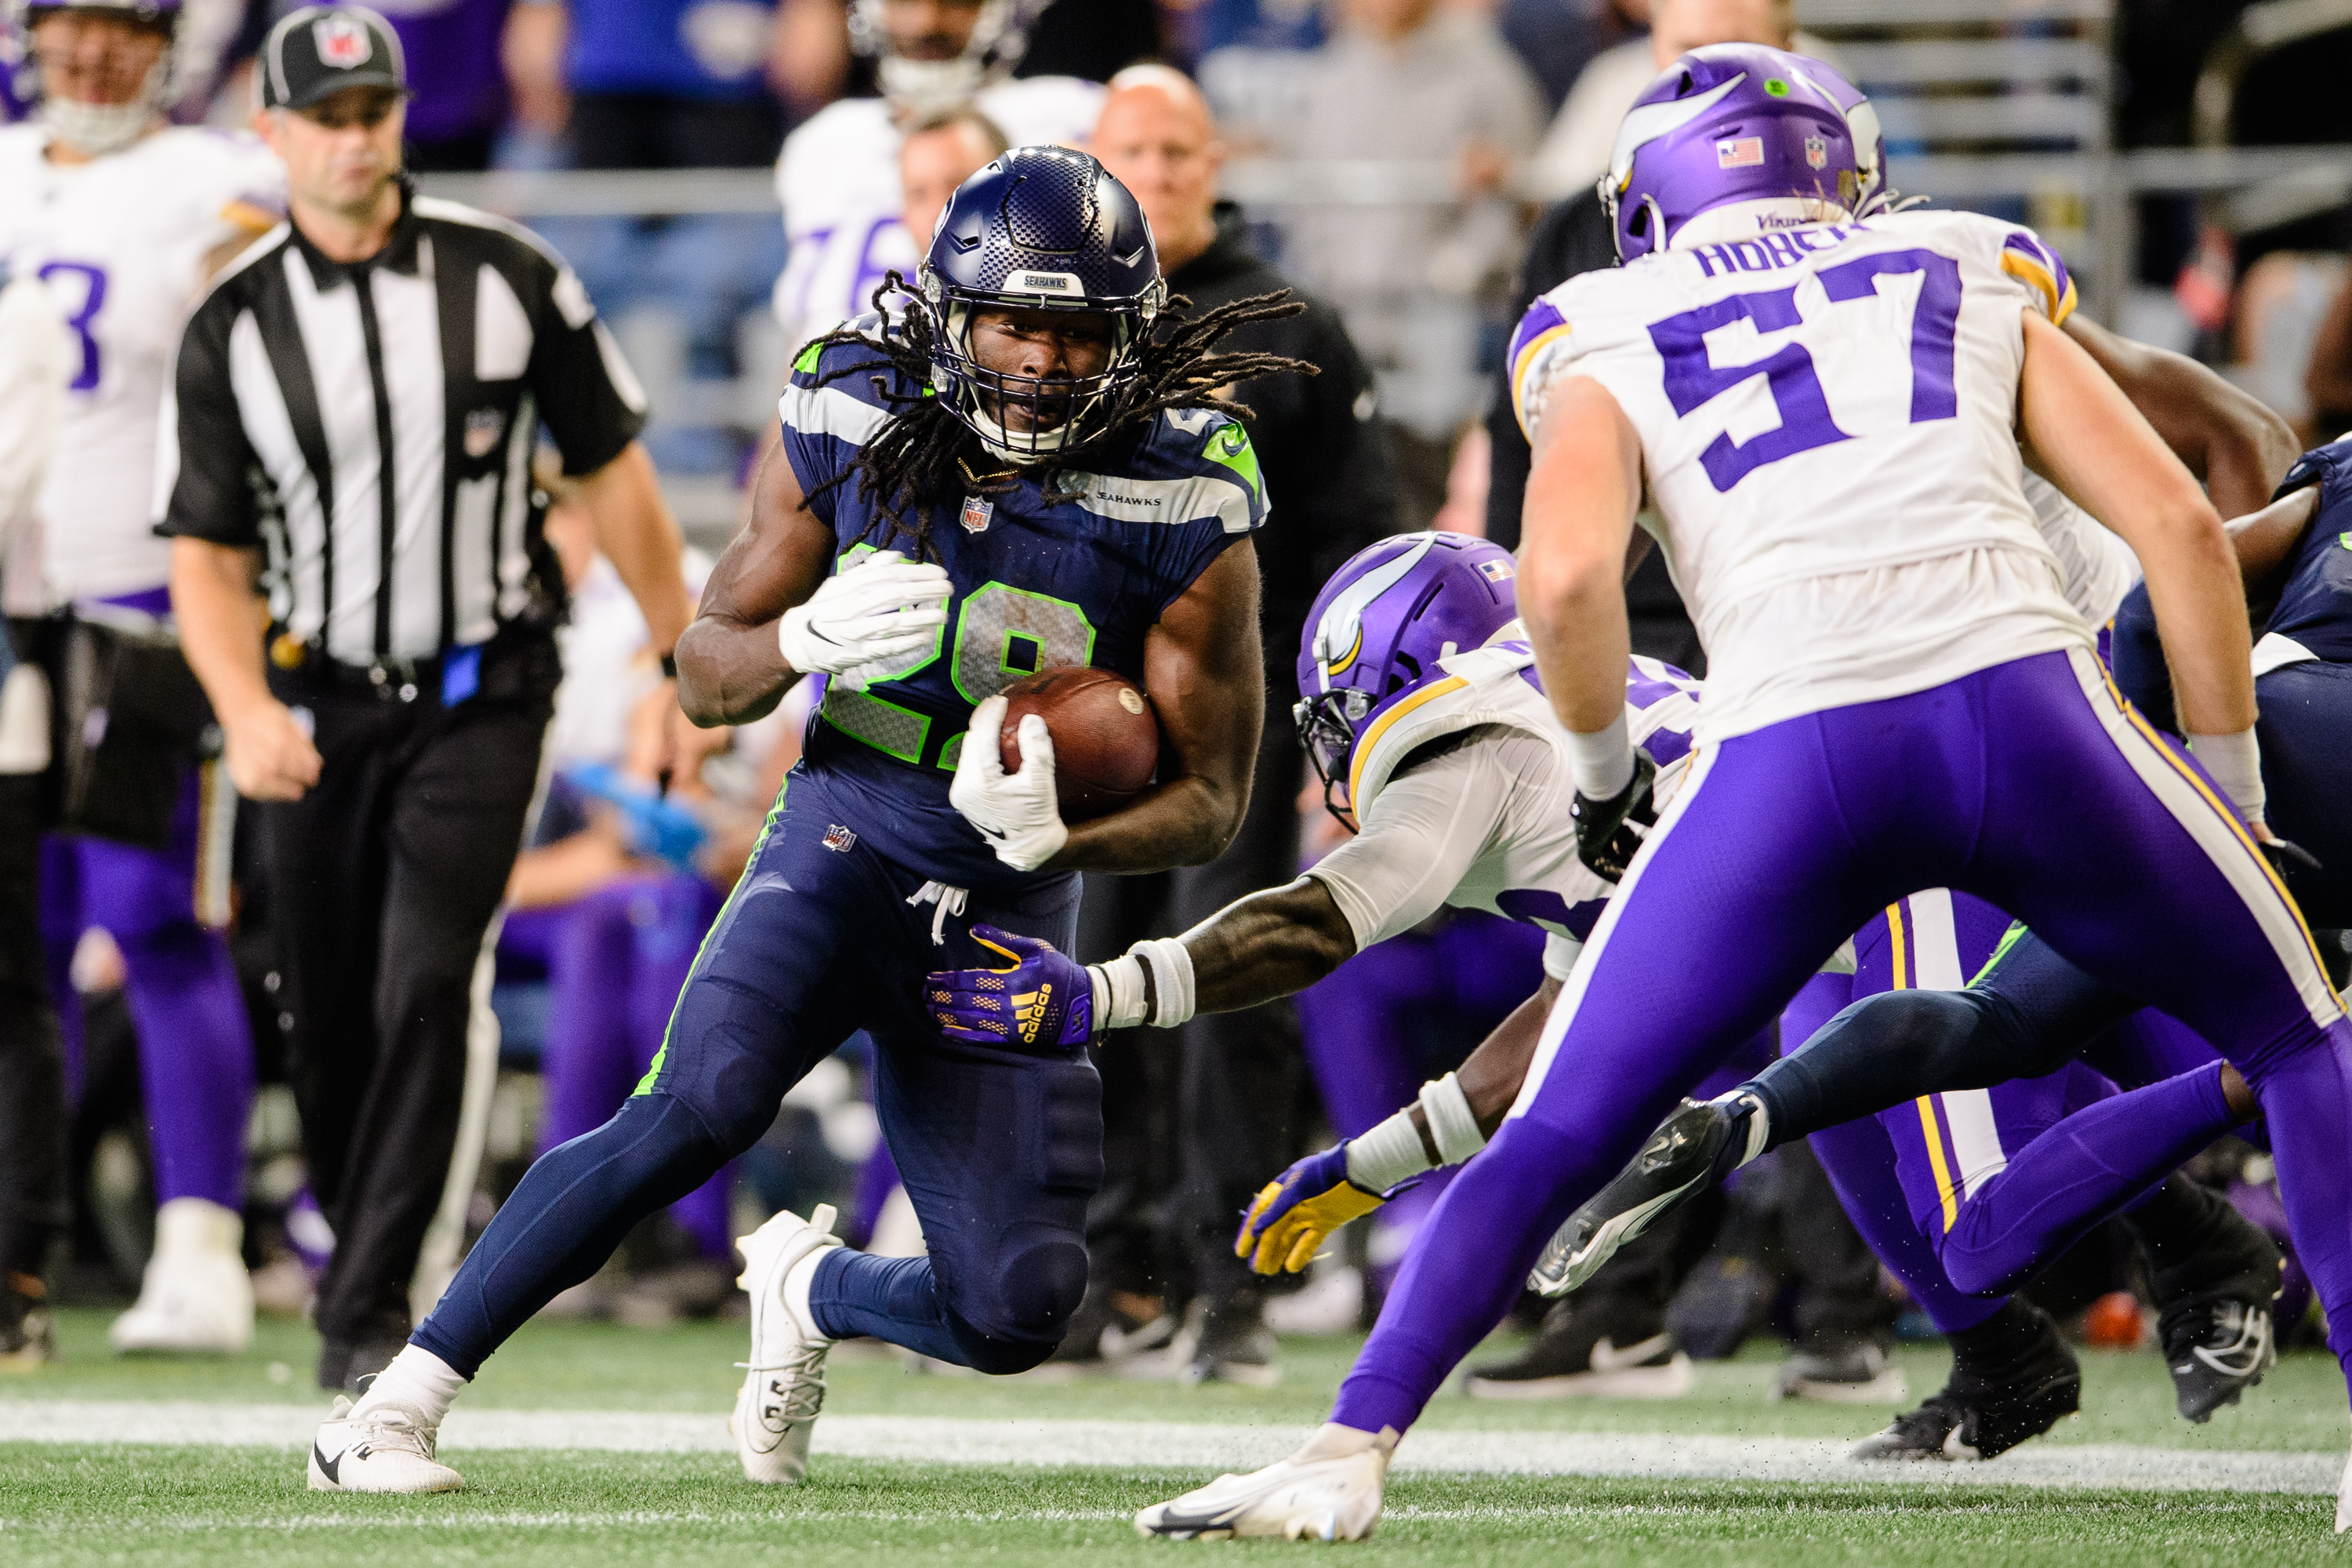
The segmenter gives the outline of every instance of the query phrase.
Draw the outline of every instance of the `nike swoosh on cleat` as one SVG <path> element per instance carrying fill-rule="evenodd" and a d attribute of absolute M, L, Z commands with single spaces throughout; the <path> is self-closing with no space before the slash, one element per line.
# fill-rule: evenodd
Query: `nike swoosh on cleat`
<path fill-rule="evenodd" d="M 330 1483 L 340 1487 L 339 1468 L 341 1456 L 340 1454 L 333 1458 L 329 1458 L 314 1441 L 313 1460 Z"/>
<path fill-rule="evenodd" d="M 1163 1513 L 1150 1528 L 1156 1533 L 1195 1535 L 1204 1531 L 1229 1529 L 1231 1510 L 1221 1510 L 1191 1516 L 1171 1510 Z"/>
<path fill-rule="evenodd" d="M 1589 1363 L 1591 1370 L 1600 1373 L 1639 1366 L 1664 1352 L 1670 1347 L 1670 1337 L 1663 1332 L 1620 1349 L 1605 1335 L 1593 1345 L 1589 1356 Z"/>

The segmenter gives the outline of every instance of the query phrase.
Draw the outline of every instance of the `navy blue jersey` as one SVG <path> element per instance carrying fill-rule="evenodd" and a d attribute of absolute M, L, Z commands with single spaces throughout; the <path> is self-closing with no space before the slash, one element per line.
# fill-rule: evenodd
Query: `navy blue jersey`
<path fill-rule="evenodd" d="M 2280 483 L 2273 500 L 2307 487 L 2319 487 L 2320 503 L 2287 565 L 2278 602 L 2267 623 L 2267 634 L 2290 639 L 2316 658 L 2334 663 L 2352 663 L 2352 436 L 2305 453 Z M 2162 728 L 2177 731 L 2168 672 L 2158 640 L 2147 586 L 2143 582 L 2126 596 L 2114 624 L 2112 668 L 2122 694 Z"/>
<path fill-rule="evenodd" d="M 1246 430 L 1213 410 L 1167 412 L 1085 471 L 1062 473 L 1049 496 L 1023 468 L 934 502 L 928 512 L 929 554 L 947 570 L 952 585 L 948 618 L 929 660 L 899 678 L 856 691 L 832 680 L 811 724 L 807 765 L 870 797 L 877 821 L 888 816 L 887 853 L 952 886 L 998 882 L 1011 874 L 947 800 L 947 788 L 975 704 L 1039 668 L 1081 664 L 1110 668 L 1142 686 L 1146 634 L 1224 550 L 1262 525 L 1268 505 Z M 898 526 L 856 479 L 822 493 L 889 417 L 875 376 L 903 395 L 908 384 L 872 350 L 846 343 L 803 354 L 780 403 L 784 452 L 814 514 L 834 527 L 842 563 L 890 547 L 915 557 L 914 508 Z M 820 387 L 824 374 L 874 363 Z M 868 316 L 856 324 L 872 332 L 879 320 Z"/>
<path fill-rule="evenodd" d="M 2315 483 L 2320 489 L 2320 504 L 2290 563 L 2277 606 L 2267 624 L 2269 633 L 2292 639 L 2321 660 L 2352 663 L 2352 437 L 2319 447 L 2305 455 L 2281 483 L 2279 496 Z"/>

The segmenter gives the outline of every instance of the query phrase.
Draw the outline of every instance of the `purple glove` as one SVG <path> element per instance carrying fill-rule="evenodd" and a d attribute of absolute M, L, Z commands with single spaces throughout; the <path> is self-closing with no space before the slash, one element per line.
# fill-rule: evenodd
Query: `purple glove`
<path fill-rule="evenodd" d="M 1066 1051 L 1084 1047 L 1093 1033 L 1091 981 L 1086 968 L 1058 952 L 1049 942 L 977 923 L 971 928 L 973 941 L 1010 961 L 1006 967 L 937 971 L 926 977 L 925 1005 L 945 1036 L 979 1043 Z"/>

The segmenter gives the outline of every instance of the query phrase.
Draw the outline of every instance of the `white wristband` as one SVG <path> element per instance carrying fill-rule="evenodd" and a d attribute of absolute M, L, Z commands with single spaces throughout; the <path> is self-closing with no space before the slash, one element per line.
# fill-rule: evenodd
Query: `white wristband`
<path fill-rule="evenodd" d="M 1150 989 L 1152 1003 L 1150 1023 L 1162 1028 L 1178 1026 L 1192 1018 L 1195 1009 L 1195 979 L 1190 953 L 1178 938 L 1163 938 L 1139 942 L 1129 951 L 1149 966 L 1152 982 Z"/>
<path fill-rule="evenodd" d="M 2216 735 L 2188 734 L 2187 739 L 2191 752 L 2213 782 L 2221 788 L 2244 820 L 2250 824 L 2263 821 L 2265 798 L 2256 732 L 2252 728 L 2231 734 Z"/>
<path fill-rule="evenodd" d="M 1092 987 L 1094 1016 L 1097 1031 L 1132 1027 L 1142 1022 L 1143 991 L 1141 964 L 1131 957 L 1123 955 L 1104 964 L 1087 965 L 1087 972 Z"/>
<path fill-rule="evenodd" d="M 1601 731 L 1587 733 L 1568 731 L 1566 737 L 1570 750 L 1571 778 L 1579 793 L 1594 801 L 1610 800 L 1623 790 L 1633 775 L 1634 764 L 1627 721 L 1622 708 L 1611 723 Z"/>
<path fill-rule="evenodd" d="M 1442 1079 L 1423 1084 L 1417 1099 L 1444 1163 L 1454 1164 L 1466 1161 L 1485 1147 L 1486 1141 L 1454 1073 L 1450 1072 Z"/>
<path fill-rule="evenodd" d="M 1360 1136 L 1349 1142 L 1346 1166 L 1349 1180 L 1360 1188 L 1383 1194 L 1399 1184 L 1432 1168 L 1420 1131 L 1413 1123 L 1408 1108 L 1391 1116 Z"/>

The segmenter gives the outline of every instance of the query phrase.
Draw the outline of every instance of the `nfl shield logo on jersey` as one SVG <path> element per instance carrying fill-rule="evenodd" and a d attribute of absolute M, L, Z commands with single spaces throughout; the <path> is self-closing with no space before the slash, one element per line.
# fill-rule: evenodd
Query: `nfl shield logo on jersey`
<path fill-rule="evenodd" d="M 976 534 L 985 531 L 992 517 L 993 507 L 992 502 L 976 496 L 968 496 L 963 504 L 960 517 L 961 524 L 966 531 Z"/>
<path fill-rule="evenodd" d="M 857 835 L 845 825 L 834 824 L 829 825 L 822 839 L 823 847 L 836 852 L 845 853 L 855 845 Z"/>
<path fill-rule="evenodd" d="M 467 416 L 463 437 L 464 449 L 469 458 L 478 459 L 488 455 L 497 445 L 505 429 L 505 417 L 500 411 L 493 409 L 469 411 Z"/>
<path fill-rule="evenodd" d="M 1825 140 L 1820 137 L 1807 137 L 1804 142 L 1804 153 L 1807 163 L 1811 169 L 1820 170 L 1825 168 L 1827 161 L 1827 149 Z"/>
<path fill-rule="evenodd" d="M 316 21 L 311 28 L 320 63 L 340 69 L 350 69 L 366 62 L 372 56 L 372 43 L 365 26 L 349 17 L 331 16 Z"/>

